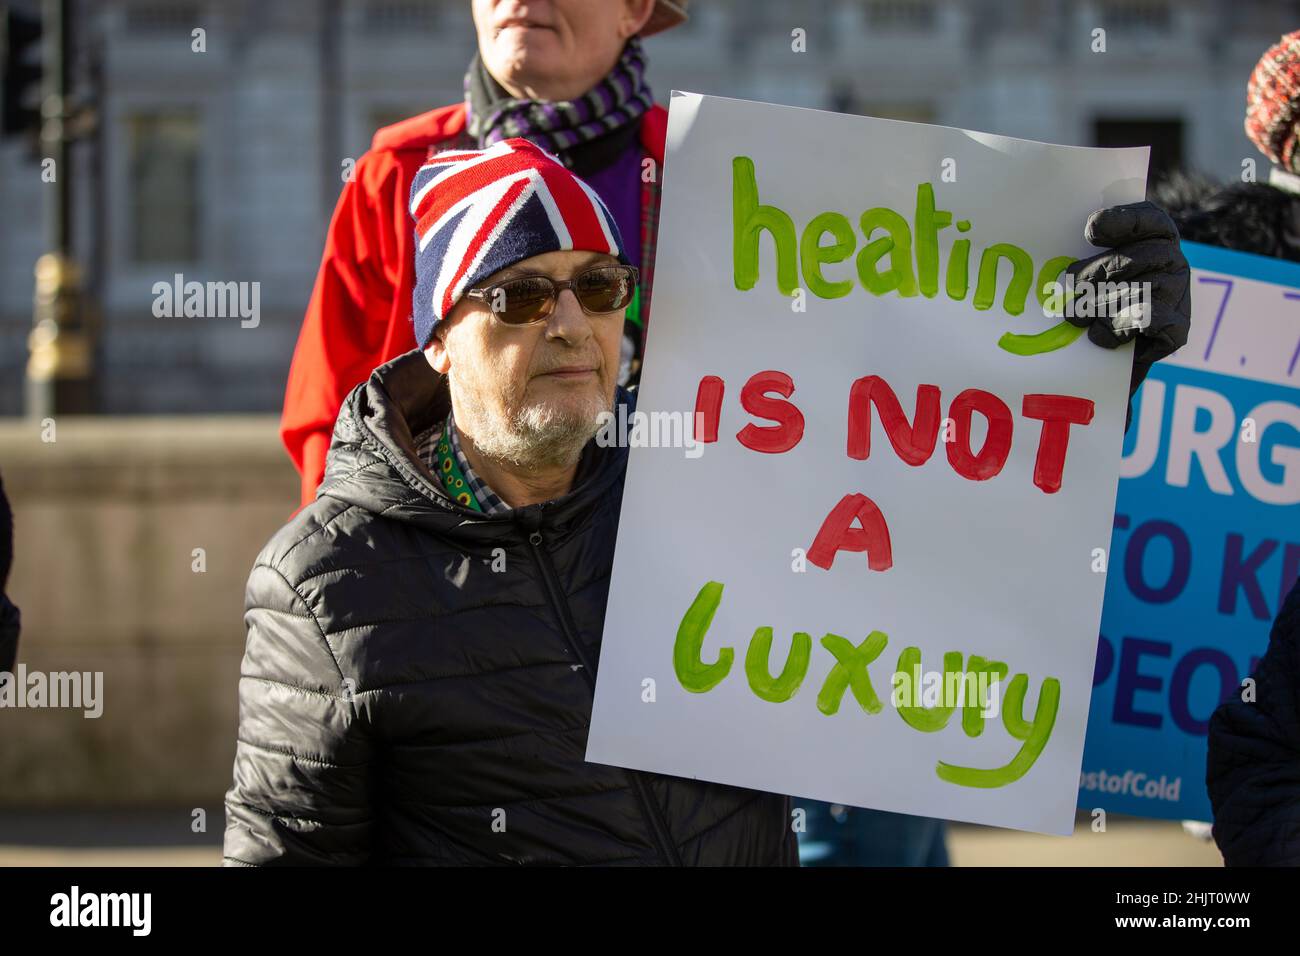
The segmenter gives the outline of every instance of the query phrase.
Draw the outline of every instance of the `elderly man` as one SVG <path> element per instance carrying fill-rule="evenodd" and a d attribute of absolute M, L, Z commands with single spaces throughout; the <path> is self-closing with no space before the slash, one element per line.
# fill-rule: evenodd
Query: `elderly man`
<path fill-rule="evenodd" d="M 788 797 L 584 762 L 584 756 L 628 450 L 594 442 L 606 413 L 632 401 L 616 384 L 623 316 L 636 294 L 638 280 L 615 217 L 591 187 L 526 139 L 510 138 L 487 149 L 440 152 L 415 175 L 408 207 L 415 222 L 414 332 L 419 348 L 386 363 L 350 393 L 336 422 L 326 475 L 318 497 L 270 540 L 249 576 L 235 779 L 226 799 L 225 861 L 235 866 L 280 863 L 347 864 L 795 865 L 798 857 Z M 1173 263 L 1178 247 L 1148 234 L 1166 227 L 1145 206 L 1095 213 L 1086 231 L 1095 240 L 1117 233 L 1132 241 L 1074 266 L 1085 277 L 1096 268 L 1121 275 L 1136 262 Z M 1157 319 L 1143 334 L 1149 354 L 1186 335 L 1185 268 L 1154 274 Z M 1089 329 L 1094 342 L 1113 345 L 1114 334 Z"/>
<path fill-rule="evenodd" d="M 322 477 L 331 431 L 343 397 L 375 367 L 409 349 L 414 257 L 405 207 L 413 177 L 433 152 L 449 148 L 483 148 L 508 137 L 525 137 L 560 157 L 577 175 L 586 178 L 612 212 L 629 245 L 625 254 L 642 273 L 641 296 L 629 307 L 619 366 L 622 379 L 631 378 L 637 369 L 648 310 L 658 199 L 658 170 L 663 160 L 667 112 L 652 101 L 639 39 L 685 21 L 688 0 L 472 0 L 478 47 L 465 78 L 465 99 L 379 130 L 342 191 L 329 230 L 319 272 L 293 357 L 281 420 L 281 436 L 301 476 L 301 501 L 312 501 Z"/>
<path fill-rule="evenodd" d="M 616 386 L 624 314 L 638 282 L 616 219 L 593 191 L 550 155 L 523 139 L 507 139 L 487 150 L 440 153 L 415 176 L 410 204 L 416 227 L 415 350 L 386 364 L 349 395 L 338 418 L 321 495 L 276 535 L 260 555 L 249 579 L 235 779 L 228 796 L 224 857 L 229 865 L 306 864 L 796 865 L 797 851 L 788 797 L 587 763 L 584 756 L 627 452 L 593 442 L 601 414 L 630 397 Z"/>

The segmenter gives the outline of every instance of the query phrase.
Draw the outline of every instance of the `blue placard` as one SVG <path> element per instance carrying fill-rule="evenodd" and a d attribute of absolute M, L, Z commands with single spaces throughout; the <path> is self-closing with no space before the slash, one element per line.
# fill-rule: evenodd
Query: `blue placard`
<path fill-rule="evenodd" d="M 1080 783 L 1079 806 L 1159 818 L 1211 820 L 1205 781 L 1208 721 L 1219 701 L 1250 690 L 1241 685 L 1266 648 L 1271 624 L 1300 567 L 1300 264 L 1184 242 L 1192 268 L 1193 328 L 1188 344 L 1173 357 L 1155 365 L 1134 401 L 1134 419 L 1125 439 L 1096 669 Z"/>

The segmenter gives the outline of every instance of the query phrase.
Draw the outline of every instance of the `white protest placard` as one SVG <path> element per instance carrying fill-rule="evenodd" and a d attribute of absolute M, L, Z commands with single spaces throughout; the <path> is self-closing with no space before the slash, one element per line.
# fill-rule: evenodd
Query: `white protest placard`
<path fill-rule="evenodd" d="M 1132 349 L 1102 350 L 1050 311 L 1052 284 L 1067 263 L 1096 251 L 1082 239 L 1083 222 L 1094 209 L 1143 199 L 1148 151 L 1061 147 L 966 131 L 674 92 L 671 103 L 650 332 L 635 422 L 588 746 L 587 760 L 860 806 L 1062 834 L 1072 831 L 1116 491 Z M 672 412 L 702 444 L 684 448 L 650 447 L 644 431 Z"/>

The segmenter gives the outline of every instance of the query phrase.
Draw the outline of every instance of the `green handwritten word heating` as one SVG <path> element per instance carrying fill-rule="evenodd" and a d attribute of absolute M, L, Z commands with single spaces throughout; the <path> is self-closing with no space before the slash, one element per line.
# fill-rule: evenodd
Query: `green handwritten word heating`
<path fill-rule="evenodd" d="M 967 787 L 998 788 L 1019 780 L 1031 769 L 1050 739 L 1060 704 L 1060 681 L 1052 676 L 1043 678 L 1033 719 L 1023 717 L 1029 682 L 1028 674 L 1018 673 L 1009 681 L 1001 707 L 1002 724 L 1009 735 L 1023 745 L 1006 765 L 993 768 L 966 767 L 939 761 L 935 773 L 945 782 Z M 879 630 L 871 632 L 858 644 L 830 632 L 818 641 L 833 659 L 815 699 L 816 708 L 827 717 L 837 714 L 847 693 L 865 714 L 878 715 L 885 707 L 873 684 L 870 667 L 887 647 L 889 636 Z M 981 694 L 968 694 L 962 703 L 948 695 L 932 705 L 919 686 L 921 649 L 911 646 L 902 649 L 891 677 L 893 709 L 908 726 L 925 734 L 943 730 L 959 708 L 963 733 L 970 738 L 982 734 L 989 709 Z M 722 646 L 712 664 L 702 660 L 703 645 L 722 597 L 723 584 L 711 580 L 702 587 L 678 627 L 673 652 L 674 672 L 683 689 L 693 693 L 707 693 L 727 677 L 734 665 L 735 649 Z M 744 671 L 751 691 L 764 702 L 783 704 L 795 698 L 811 666 L 813 642 L 809 633 L 795 632 L 782 670 L 773 677 L 769 660 L 773 636 L 771 627 L 758 627 L 754 633 L 745 656 Z M 952 650 L 944 655 L 945 682 L 964 679 L 977 686 L 996 687 L 1009 671 L 1007 664 Z"/>
<path fill-rule="evenodd" d="M 760 203 L 753 159 L 737 155 L 732 161 L 733 233 L 733 273 L 736 290 L 749 291 L 759 280 L 759 238 L 765 231 L 775 243 L 777 288 L 788 297 L 799 287 L 824 300 L 848 296 L 856 283 L 874 296 L 937 297 L 940 287 L 939 233 L 952 226 L 962 235 L 973 229 L 970 219 L 953 220 L 954 213 L 936 208 L 933 184 L 919 183 L 912 223 L 896 210 L 874 206 L 861 214 L 858 225 L 866 244 L 858 250 L 858 237 L 849 219 L 835 210 L 816 214 L 800 232 L 789 214 L 774 205 Z M 1061 314 L 1048 300 L 1053 286 L 1073 257 L 1060 255 L 1046 261 L 1036 275 L 1032 258 L 1023 248 L 1006 241 L 990 244 L 980 253 L 971 303 L 976 310 L 990 310 L 997 300 L 999 271 L 1004 260 L 1011 265 L 1011 277 L 1002 297 L 1002 310 L 1011 317 L 1023 314 L 1031 287 L 1045 314 Z M 1082 335 L 1081 328 L 1064 321 L 1038 334 L 1003 333 L 997 345 L 1016 355 L 1038 354 L 1065 347 Z M 964 300 L 971 294 L 971 238 L 955 238 L 943 274 L 943 290 L 949 299 Z M 828 278 L 822 268 L 848 261 L 857 252 L 853 267 L 839 267 L 840 278 Z"/>

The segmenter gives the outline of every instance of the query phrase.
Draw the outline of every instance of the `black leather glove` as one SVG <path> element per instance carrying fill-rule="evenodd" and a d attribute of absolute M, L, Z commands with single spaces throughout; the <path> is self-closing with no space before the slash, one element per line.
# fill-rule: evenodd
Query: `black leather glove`
<path fill-rule="evenodd" d="M 1152 364 L 1181 348 L 1188 340 L 1191 318 L 1190 291 L 1190 268 L 1182 252 L 1177 226 L 1164 210 L 1148 201 L 1100 209 L 1089 216 L 1084 227 L 1084 238 L 1092 245 L 1106 247 L 1104 251 L 1072 263 L 1065 271 L 1072 276 L 1076 287 L 1104 282 L 1151 283 L 1150 314 L 1141 321 L 1112 315 L 1084 317 L 1067 314 L 1066 319 L 1078 327 L 1086 327 L 1091 342 L 1109 349 L 1136 338 L 1133 371 L 1130 384 L 1130 399 L 1143 380 Z"/>

